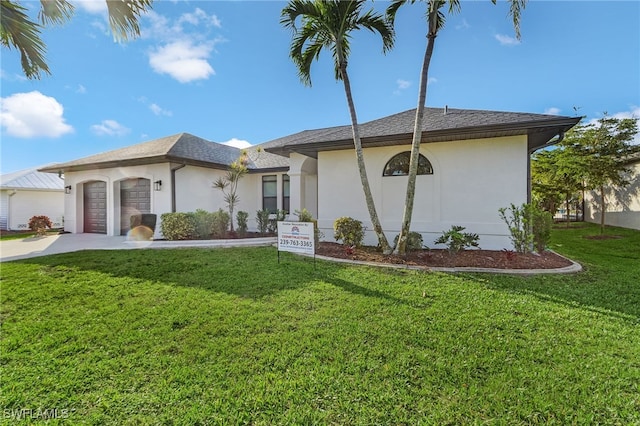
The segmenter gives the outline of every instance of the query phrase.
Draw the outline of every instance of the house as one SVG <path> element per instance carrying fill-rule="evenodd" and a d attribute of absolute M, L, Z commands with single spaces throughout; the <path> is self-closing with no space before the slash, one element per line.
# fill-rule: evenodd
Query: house
<path fill-rule="evenodd" d="M 578 122 L 579 118 L 534 114 L 475 110 L 426 108 L 423 128 L 423 138 L 412 229 L 422 234 L 426 244 L 433 247 L 433 240 L 453 225 L 461 225 L 480 235 L 481 247 L 489 250 L 510 247 L 508 229 L 498 216 L 498 208 L 526 202 L 530 196 L 529 155 L 535 150 L 554 142 Z M 242 152 L 238 149 L 211 142 L 184 133 L 41 169 L 48 172 L 65 174 L 65 183 L 73 188 L 65 199 L 65 229 L 72 232 L 99 232 L 111 235 L 125 234 L 128 229 L 128 216 L 135 211 L 160 214 L 173 211 L 216 210 L 225 206 L 220 192 L 211 185 Z M 258 209 L 295 211 L 307 208 L 318 220 L 318 225 L 327 240 L 332 240 L 334 219 L 346 215 L 361 220 L 368 229 L 364 243 L 376 244 L 365 204 L 356 163 L 350 125 L 330 128 L 307 130 L 255 146 L 248 150 L 249 174 L 240 181 L 240 206 L 236 209 L 249 212 L 251 218 Z M 399 231 L 406 185 L 407 153 L 410 149 L 415 109 L 360 124 L 360 130 L 369 180 L 383 228 L 391 241 Z"/>
<path fill-rule="evenodd" d="M 635 155 L 630 158 L 627 165 L 631 172 L 629 175 L 630 184 L 623 188 L 609 186 L 605 188 L 605 196 L 607 207 L 605 218 L 605 224 L 611 226 L 616 226 L 640 230 L 640 155 Z M 584 199 L 585 221 L 599 224 L 601 220 L 601 215 L 602 209 L 599 191 L 586 191 Z"/>
<path fill-rule="evenodd" d="M 0 230 L 29 230 L 28 224 L 31 217 L 38 215 L 45 215 L 49 217 L 54 227 L 59 228 L 63 227 L 64 205 L 64 179 L 56 174 L 39 172 L 38 169 L 45 166 L 28 169 L 6 174 L 0 175 Z"/>

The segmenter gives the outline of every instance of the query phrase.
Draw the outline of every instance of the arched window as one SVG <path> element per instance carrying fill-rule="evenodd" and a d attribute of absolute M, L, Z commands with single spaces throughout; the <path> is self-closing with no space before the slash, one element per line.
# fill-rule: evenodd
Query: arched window
<path fill-rule="evenodd" d="M 389 160 L 385 166 L 383 173 L 383 176 L 404 176 L 408 175 L 410 159 L 410 151 L 405 151 L 394 156 Z M 417 175 L 426 175 L 433 174 L 433 168 L 428 159 L 421 154 L 419 154 L 419 159 Z"/>

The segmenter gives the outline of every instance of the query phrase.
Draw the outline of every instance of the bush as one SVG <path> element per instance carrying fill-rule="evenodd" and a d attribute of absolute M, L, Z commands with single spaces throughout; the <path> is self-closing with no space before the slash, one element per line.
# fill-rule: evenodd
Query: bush
<path fill-rule="evenodd" d="M 542 253 L 546 248 L 549 242 L 551 235 L 551 231 L 553 220 L 552 214 L 537 206 L 533 208 L 532 215 L 533 241 L 535 249 L 538 253 Z"/>
<path fill-rule="evenodd" d="M 550 213 L 543 210 L 536 205 L 524 203 L 519 207 L 511 204 L 509 208 L 503 208 L 499 209 L 500 217 L 504 220 L 508 227 L 510 232 L 510 237 L 515 250 L 521 253 L 529 253 L 535 248 L 538 253 L 542 253 L 545 249 L 549 241 L 550 237 L 552 221 L 552 217 Z"/>
<path fill-rule="evenodd" d="M 264 235 L 267 231 L 269 224 L 269 212 L 266 208 L 262 210 L 258 210 L 256 213 L 256 221 L 259 232 Z"/>
<path fill-rule="evenodd" d="M 214 238 L 225 238 L 229 229 L 230 222 L 231 218 L 228 212 L 220 209 L 212 214 L 212 233 Z"/>
<path fill-rule="evenodd" d="M 424 248 L 423 239 L 422 235 L 418 232 L 410 231 L 407 238 L 407 242 L 406 247 L 407 251 L 411 251 L 420 250 Z M 394 246 L 398 246 L 397 245 L 399 239 L 399 235 L 397 235 L 394 240 Z"/>
<path fill-rule="evenodd" d="M 353 246 L 357 247 L 361 246 L 364 239 L 365 228 L 363 226 L 361 221 L 348 217 L 342 217 L 335 220 L 334 225 L 334 236 L 337 241 L 342 241 L 342 244 L 349 246 Z"/>
<path fill-rule="evenodd" d="M 214 232 L 214 214 L 205 210 L 201 209 L 197 209 L 195 213 L 191 213 L 193 217 L 195 229 L 194 230 L 196 238 L 201 239 L 210 239 Z"/>
<path fill-rule="evenodd" d="M 311 214 L 305 207 L 302 211 L 296 210 L 295 213 L 298 217 L 298 222 L 310 222 L 314 224 L 314 236 L 315 242 L 317 245 L 324 236 L 324 234 L 320 231 L 318 227 L 317 220 L 313 218 L 312 212 Z"/>
<path fill-rule="evenodd" d="M 236 215 L 236 218 L 238 226 L 237 232 L 240 237 L 244 237 L 246 235 L 248 228 L 248 219 L 249 215 L 248 212 L 244 211 L 238 211 Z"/>
<path fill-rule="evenodd" d="M 184 213 L 165 213 L 161 215 L 161 231 L 164 237 L 168 240 L 182 240 L 191 239 L 195 234 L 195 221 L 194 214 Z"/>
<path fill-rule="evenodd" d="M 457 253 L 461 250 L 472 247 L 479 247 L 478 242 L 479 238 L 478 234 L 472 233 L 462 233 L 466 229 L 465 227 L 453 225 L 449 231 L 443 232 L 443 235 L 434 242 L 437 244 L 446 244 L 449 252 L 453 254 Z"/>
<path fill-rule="evenodd" d="M 533 239 L 531 223 L 531 205 L 524 203 L 520 207 L 516 206 L 512 203 L 509 208 L 500 208 L 499 211 L 500 217 L 507 225 L 510 232 L 510 237 L 515 251 L 522 253 L 529 253 L 532 249 Z M 509 211 L 509 215 L 507 217 L 507 211 Z"/>
<path fill-rule="evenodd" d="M 287 214 L 285 210 L 276 210 L 276 211 L 273 218 L 268 220 L 268 232 L 271 233 L 276 233 L 277 231 L 277 223 L 278 221 L 282 221 L 285 219 L 286 215 Z"/>
<path fill-rule="evenodd" d="M 45 236 L 47 228 L 51 229 L 53 225 L 50 219 L 45 214 L 40 216 L 34 216 L 30 218 L 28 225 L 29 229 L 35 232 L 37 236 Z"/>

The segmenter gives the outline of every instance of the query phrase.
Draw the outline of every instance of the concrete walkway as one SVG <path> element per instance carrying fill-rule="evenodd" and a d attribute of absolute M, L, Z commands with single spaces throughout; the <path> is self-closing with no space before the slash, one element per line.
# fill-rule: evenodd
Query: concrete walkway
<path fill-rule="evenodd" d="M 51 235 L 43 237 L 31 237 L 23 239 L 7 240 L 0 240 L 0 262 L 29 258 L 53 254 L 71 252 L 83 250 L 115 250 L 148 248 L 207 247 L 268 246 L 276 243 L 276 237 L 254 238 L 247 239 L 178 241 L 136 241 L 128 240 L 126 236 L 109 236 L 98 234 L 71 234 Z"/>

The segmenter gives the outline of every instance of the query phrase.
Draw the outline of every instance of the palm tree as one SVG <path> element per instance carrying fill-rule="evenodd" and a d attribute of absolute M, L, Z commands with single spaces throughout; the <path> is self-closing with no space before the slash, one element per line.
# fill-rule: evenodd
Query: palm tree
<path fill-rule="evenodd" d="M 425 52 L 420 79 L 418 102 L 414 126 L 406 195 L 401 229 L 397 244 L 394 250 L 395 254 L 405 254 L 407 239 L 409 234 L 415 195 L 415 189 L 423 122 L 424 110 L 426 102 L 428 74 L 436 37 L 445 24 L 446 15 L 443 10 L 448 5 L 448 13 L 460 12 L 460 0 L 425 0 L 427 4 L 427 22 L 428 26 L 427 37 L 427 46 Z M 527 0 L 510 0 L 510 11 L 517 39 L 521 38 L 519 27 L 521 11 L 525 7 Z M 417 0 L 392 0 L 391 4 L 387 9 L 387 17 L 393 26 L 396 15 L 399 8 L 407 3 L 413 4 Z M 495 4 L 497 0 L 490 0 Z"/>
<path fill-rule="evenodd" d="M 45 58 L 46 46 L 40 37 L 41 31 L 46 25 L 55 24 L 62 24 L 73 17 L 74 6 L 66 0 L 41 0 L 41 8 L 38 14 L 39 23 L 31 20 L 27 13 L 28 9 L 16 0 L 1 0 L 0 5 L 0 39 L 3 46 L 9 49 L 15 48 L 20 52 L 22 69 L 26 77 L 30 79 L 41 79 L 42 73 L 51 74 Z M 153 0 L 106 0 L 112 33 L 117 41 L 125 41 L 130 37 L 136 38 L 140 32 L 138 22 L 139 16 L 151 8 Z"/>
<path fill-rule="evenodd" d="M 366 171 L 357 118 L 347 70 L 347 63 L 350 50 L 351 31 L 364 28 L 380 35 L 383 43 L 383 53 L 393 47 L 394 37 L 394 30 L 384 18 L 371 10 L 363 12 L 364 0 L 354 1 L 327 1 L 291 0 L 282 12 L 280 24 L 293 30 L 294 34 L 290 50 L 290 56 L 297 67 L 300 79 L 306 85 L 311 85 L 310 70 L 312 62 L 317 59 L 324 48 L 330 49 L 333 57 L 335 68 L 335 79 L 343 81 L 351 120 L 353 138 L 360 177 L 370 218 L 380 246 L 385 253 L 390 253 L 391 249 L 384 233 L 377 214 Z M 300 26 L 295 25 L 300 17 Z"/>

